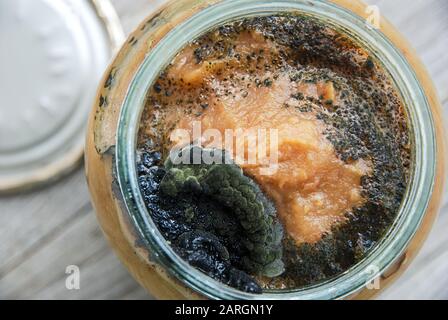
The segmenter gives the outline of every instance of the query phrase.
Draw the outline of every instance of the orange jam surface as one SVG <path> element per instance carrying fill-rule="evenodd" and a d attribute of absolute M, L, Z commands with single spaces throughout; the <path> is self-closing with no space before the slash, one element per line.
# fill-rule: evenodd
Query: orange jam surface
<path fill-rule="evenodd" d="M 297 112 L 300 102 L 291 98 L 292 93 L 300 92 L 308 96 L 337 102 L 337 96 L 332 82 L 300 83 L 293 82 L 286 74 L 276 76 L 268 85 L 254 86 L 248 85 L 243 81 L 231 87 L 230 94 L 218 94 L 230 87 L 223 82 L 226 63 L 235 64 L 239 62 L 222 60 L 218 62 L 204 60 L 201 64 L 194 63 L 193 50 L 190 46 L 178 56 L 169 70 L 169 78 L 180 79 L 194 86 L 207 84 L 210 88 L 207 107 L 200 115 L 192 114 L 182 115 L 176 123 L 176 129 L 185 129 L 193 134 L 193 123 L 200 120 L 202 132 L 208 129 L 216 129 L 225 137 L 225 129 L 240 129 L 244 130 L 259 129 L 278 129 L 278 146 L 273 146 L 267 141 L 267 156 L 273 154 L 273 147 L 278 148 L 278 165 L 272 174 L 264 174 L 263 169 L 267 159 L 257 157 L 257 163 L 251 164 L 236 160 L 246 174 L 257 181 L 265 193 L 275 201 L 279 216 L 290 236 L 299 244 L 305 242 L 313 243 L 319 241 L 324 234 L 331 232 L 332 227 L 346 220 L 346 214 L 364 203 L 361 187 L 361 178 L 371 172 L 371 162 L 362 159 L 348 163 L 339 159 L 333 146 L 325 135 L 326 125 L 312 112 Z M 254 33 L 240 35 L 237 48 L 242 52 L 250 52 L 261 47 L 269 49 L 269 43 Z M 207 146 L 222 147 L 222 141 L 202 141 Z M 172 137 L 171 144 L 189 143 L 192 141 L 180 141 Z M 244 79 L 244 74 L 239 74 L 238 79 Z M 217 70 L 221 70 L 221 76 L 216 76 Z M 245 73 L 244 68 L 240 68 L 238 72 Z M 233 135 L 234 142 L 238 139 Z"/>

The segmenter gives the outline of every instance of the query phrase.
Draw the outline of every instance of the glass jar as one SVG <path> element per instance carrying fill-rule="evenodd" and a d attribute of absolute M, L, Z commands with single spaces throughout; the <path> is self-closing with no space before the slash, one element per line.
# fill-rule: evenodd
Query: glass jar
<path fill-rule="evenodd" d="M 444 181 L 444 150 L 441 108 L 431 81 L 414 52 L 392 26 L 383 19 L 379 31 L 366 23 L 366 6 L 358 1 L 339 0 L 335 1 L 284 0 L 278 1 L 256 0 L 177 0 L 169 3 L 141 24 L 128 40 L 105 75 L 90 120 L 86 152 L 87 177 L 94 205 L 101 225 L 112 246 L 134 277 L 157 298 L 268 299 L 317 299 L 370 298 L 386 287 L 407 267 L 427 236 L 440 204 Z M 395 222 L 386 235 L 363 260 L 337 277 L 315 285 L 295 290 L 269 291 L 260 296 L 238 291 L 208 277 L 189 265 L 174 253 L 149 216 L 139 189 L 136 170 L 136 142 L 140 119 L 145 104 L 147 92 L 159 73 L 188 42 L 214 27 L 239 18 L 269 14 L 289 11 L 299 11 L 316 17 L 351 36 L 382 63 L 393 79 L 402 97 L 409 119 L 413 144 L 413 164 L 410 183 Z"/>

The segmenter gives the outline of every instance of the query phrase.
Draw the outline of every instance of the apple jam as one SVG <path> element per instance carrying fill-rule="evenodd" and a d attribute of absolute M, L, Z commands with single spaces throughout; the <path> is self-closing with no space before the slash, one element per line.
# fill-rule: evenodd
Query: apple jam
<path fill-rule="evenodd" d="M 147 105 L 141 121 L 138 151 L 138 167 L 141 189 L 153 220 L 178 254 L 191 264 L 213 278 L 244 291 L 258 293 L 268 289 L 292 289 L 316 283 L 338 275 L 366 256 L 392 224 L 400 206 L 407 184 L 411 150 L 408 125 L 401 99 L 391 79 L 377 60 L 343 33 L 306 15 L 281 14 L 240 20 L 211 30 L 185 47 L 162 72 L 148 94 Z M 226 163 L 175 164 L 169 154 L 193 150 L 195 145 L 201 155 L 207 152 Z"/>

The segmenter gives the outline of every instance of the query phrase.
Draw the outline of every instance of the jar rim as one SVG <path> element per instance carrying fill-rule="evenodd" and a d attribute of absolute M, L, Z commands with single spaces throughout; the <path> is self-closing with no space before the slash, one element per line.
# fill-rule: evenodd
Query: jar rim
<path fill-rule="evenodd" d="M 208 298 L 217 299 L 334 299 L 346 297 L 356 292 L 382 273 L 401 256 L 418 229 L 423 219 L 434 187 L 437 146 L 433 119 L 428 100 L 412 68 L 400 52 L 381 31 L 367 26 L 366 21 L 352 12 L 335 4 L 326 1 L 292 0 L 271 1 L 263 0 L 233 0 L 221 1 L 204 8 L 175 27 L 148 53 L 131 82 L 120 112 L 116 141 L 116 172 L 122 195 L 130 218 L 143 242 L 150 248 L 154 259 L 182 283 Z M 146 101 L 147 93 L 160 73 L 172 60 L 177 53 L 191 41 L 210 29 L 236 19 L 292 11 L 313 16 L 343 31 L 379 60 L 394 81 L 404 103 L 413 140 L 413 162 L 410 182 L 395 221 L 381 241 L 358 263 L 336 277 L 314 285 L 292 290 L 269 291 L 260 295 L 245 293 L 230 287 L 205 275 L 178 256 L 167 242 L 150 217 L 139 188 L 136 166 L 136 147 L 140 120 Z"/>

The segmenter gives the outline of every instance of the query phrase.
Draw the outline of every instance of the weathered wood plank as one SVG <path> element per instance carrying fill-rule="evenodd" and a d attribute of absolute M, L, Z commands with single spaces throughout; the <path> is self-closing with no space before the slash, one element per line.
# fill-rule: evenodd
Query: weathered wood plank
<path fill-rule="evenodd" d="M 8 298 L 43 299 L 112 299 L 121 298 L 129 293 L 143 297 L 147 297 L 145 292 L 137 287 L 135 282 L 124 269 L 114 256 L 99 229 L 93 212 L 90 208 L 84 212 L 81 217 L 72 224 L 66 226 L 58 236 L 46 246 L 40 249 L 16 268 L 4 276 L 0 284 L 0 292 Z M 66 277 L 65 271 L 68 265 L 77 265 L 80 269 L 80 290 L 68 291 L 65 285 Z"/>
<path fill-rule="evenodd" d="M 52 241 L 53 235 L 57 234 L 64 225 L 75 219 L 78 212 L 89 203 L 87 190 L 83 173 L 80 170 L 69 177 L 50 187 L 43 189 L 38 192 L 29 193 L 1 199 L 2 214 L 0 216 L 0 224 L 1 228 L 0 237 L 0 280 L 5 272 L 6 273 L 37 250 Z"/>
<path fill-rule="evenodd" d="M 448 13 L 448 2 L 444 0 L 417 0 L 413 1 L 399 0 L 386 1 L 370 0 L 365 1 L 370 4 L 378 5 L 382 14 L 389 20 L 402 32 L 419 54 L 433 78 L 442 100 L 448 99 L 448 72 L 446 67 L 448 63 L 448 19 L 445 18 Z"/>
<path fill-rule="evenodd" d="M 445 229 L 448 224 L 448 207 L 445 207 L 422 250 L 413 263 L 400 279 L 384 292 L 379 298 L 382 299 L 448 299 L 448 273 L 445 271 L 448 270 L 448 248 L 446 244 L 448 241 L 448 234 Z"/>
<path fill-rule="evenodd" d="M 32 193 L 0 198 L 0 298 L 69 299 L 144 299 L 150 298 L 132 279 L 109 248 L 100 231 L 90 206 L 83 170 L 79 170 L 57 184 Z M 448 2 L 444 0 L 419 0 L 415 1 L 397 0 L 368 0 L 369 3 L 379 5 L 381 12 L 400 29 L 418 51 L 436 83 L 448 114 L 448 25 Z M 414 298 L 435 299 L 448 299 L 448 277 L 445 272 L 448 268 L 448 252 L 445 245 L 448 239 L 445 227 L 448 223 L 448 207 L 445 207 L 428 241 L 420 254 L 403 277 L 382 295 L 380 299 L 410 299 Z M 164 1 L 160 0 L 112 0 L 122 20 L 126 32 L 130 31 L 150 12 Z M 73 263 L 81 268 L 81 291 L 68 291 L 65 287 L 65 268 Z"/>
<path fill-rule="evenodd" d="M 130 33 L 140 22 L 152 12 L 165 2 L 164 0 L 135 0 L 131 1 L 115 0 L 110 1 L 114 4 L 116 10 L 119 15 L 126 33 Z"/>

